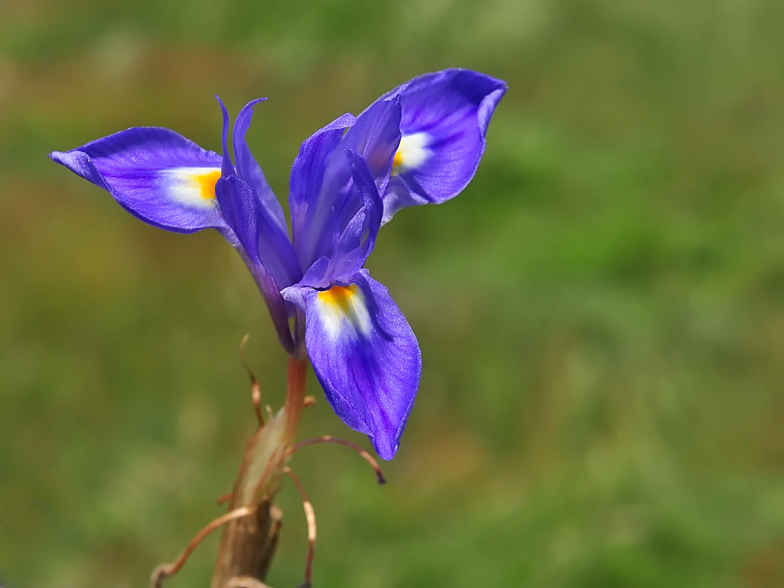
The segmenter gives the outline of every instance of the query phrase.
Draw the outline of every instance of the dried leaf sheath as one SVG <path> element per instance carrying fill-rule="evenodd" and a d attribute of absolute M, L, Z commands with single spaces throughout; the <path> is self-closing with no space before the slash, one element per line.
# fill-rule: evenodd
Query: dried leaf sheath
<path fill-rule="evenodd" d="M 307 360 L 290 357 L 289 361 L 285 407 L 258 429 L 248 442 L 243 460 L 235 482 L 230 510 L 242 507 L 256 508 L 255 515 L 229 522 L 222 537 L 215 571 L 212 582 L 212 588 L 224 588 L 231 579 L 241 576 L 249 576 L 264 581 L 277 543 L 277 536 L 280 526 L 280 514 L 272 502 L 280 486 L 280 480 L 286 461 L 290 455 L 289 449 L 298 429 L 304 406 Z"/>
<path fill-rule="evenodd" d="M 212 588 L 223 588 L 233 577 L 250 576 L 264 581 L 276 546 L 279 515 L 271 511 L 276 510 L 271 501 L 279 489 L 282 463 L 287 447 L 283 440 L 287 418 L 284 408 L 278 414 L 252 436 L 248 443 L 243 461 L 236 480 L 230 510 L 244 506 L 257 508 L 254 515 L 233 521 L 227 524 L 220 544 L 218 560 L 211 584 Z"/>

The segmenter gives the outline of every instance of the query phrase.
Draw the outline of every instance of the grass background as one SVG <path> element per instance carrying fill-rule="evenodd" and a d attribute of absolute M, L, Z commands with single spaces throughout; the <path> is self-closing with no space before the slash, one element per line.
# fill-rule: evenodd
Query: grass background
<path fill-rule="evenodd" d="M 212 95 L 220 94 L 234 114 L 250 98 L 270 96 L 254 118 L 248 141 L 279 196 L 285 199 L 290 166 L 304 137 L 346 111 L 357 113 L 383 92 L 420 73 L 455 66 L 477 69 L 509 81 L 509 90 L 490 125 L 487 151 L 473 183 L 449 204 L 403 211 L 384 229 L 368 267 L 388 287 L 419 337 L 425 363 L 420 394 L 397 458 L 384 467 L 390 484 L 378 488 L 364 462 L 338 447 L 310 447 L 292 461 L 316 507 L 319 529 L 314 581 L 319 588 L 460 587 L 774 587 L 784 585 L 784 4 L 773 0 L 553 0 L 252 1 L 248 0 L 0 0 L 0 576 L 9 588 L 140 588 L 155 564 L 172 559 L 203 524 L 223 511 L 212 500 L 229 489 L 254 420 L 237 346 L 244 333 L 252 334 L 247 353 L 270 405 L 282 403 L 285 364 L 260 298 L 237 255 L 212 231 L 184 237 L 150 228 L 124 212 L 104 193 L 47 160 L 47 151 L 66 150 L 132 125 L 165 125 L 219 152 L 220 114 Z M 288 486 L 279 499 L 286 516 L 283 539 L 268 583 L 278 588 L 300 584 L 305 552 L 305 523 L 298 497 Z M 338 422 L 312 377 L 308 391 L 322 400 L 306 414 L 301 435 L 335 434 L 370 445 Z M 209 584 L 218 536 L 202 545 L 170 588 Z"/>

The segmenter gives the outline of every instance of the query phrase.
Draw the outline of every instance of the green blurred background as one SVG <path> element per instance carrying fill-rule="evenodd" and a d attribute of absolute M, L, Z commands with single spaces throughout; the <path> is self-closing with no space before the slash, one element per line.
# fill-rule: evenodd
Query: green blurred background
<path fill-rule="evenodd" d="M 784 4 L 777 0 L 553 0 L 404 0 L 400 2 L 212 0 L 0 0 L 0 578 L 10 588 L 133 588 L 146 586 L 151 568 L 174 557 L 204 523 L 223 512 L 213 499 L 229 490 L 254 418 L 237 348 L 244 333 L 252 334 L 246 352 L 270 405 L 282 404 L 286 364 L 258 293 L 239 258 L 214 231 L 184 237 L 148 227 L 123 211 L 108 196 L 45 157 L 133 125 L 164 125 L 220 152 L 220 113 L 212 95 L 219 93 L 234 114 L 250 98 L 270 96 L 257 110 L 248 141 L 280 198 L 285 198 L 291 163 L 303 138 L 345 111 L 357 113 L 383 92 L 420 73 L 455 66 L 477 69 L 508 81 L 509 90 L 490 125 L 486 155 L 471 186 L 449 204 L 402 211 L 383 231 L 368 267 L 387 285 L 420 339 L 424 362 L 421 390 L 398 456 L 384 467 L 390 484 L 379 488 L 366 464 L 345 449 L 323 445 L 303 450 L 292 462 L 311 495 L 320 526 L 314 577 L 317 588 L 784 586 Z M 283 540 L 268 583 L 289 588 L 301 582 L 307 532 L 299 498 L 290 485 L 279 495 L 285 518 Z M 306 413 L 301 436 L 332 434 L 370 444 L 341 424 L 311 377 L 308 390 L 321 401 Z M 171 588 L 209 585 L 218 535 L 201 546 Z"/>

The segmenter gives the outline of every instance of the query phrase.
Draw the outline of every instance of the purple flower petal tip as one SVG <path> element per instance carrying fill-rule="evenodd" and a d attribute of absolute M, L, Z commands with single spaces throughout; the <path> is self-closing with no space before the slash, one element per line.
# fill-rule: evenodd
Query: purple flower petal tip
<path fill-rule="evenodd" d="M 117 202 L 134 215 L 151 224 L 172 231 L 188 233 L 205 228 L 216 228 L 223 231 L 227 228 L 216 206 L 214 186 L 220 176 L 221 158 L 216 153 L 205 150 L 179 134 L 168 129 L 149 127 L 136 127 L 102 138 L 65 153 L 53 152 L 51 158 L 85 179 L 110 192 Z"/>
<path fill-rule="evenodd" d="M 407 83 L 401 93 L 402 118 L 400 123 L 401 139 L 393 160 L 392 177 L 384 195 L 384 223 L 388 222 L 400 208 L 430 203 L 441 203 L 452 198 L 461 192 L 473 177 L 484 152 L 487 127 L 497 104 L 506 92 L 505 82 L 474 71 L 459 69 L 451 69 L 418 77 Z"/>

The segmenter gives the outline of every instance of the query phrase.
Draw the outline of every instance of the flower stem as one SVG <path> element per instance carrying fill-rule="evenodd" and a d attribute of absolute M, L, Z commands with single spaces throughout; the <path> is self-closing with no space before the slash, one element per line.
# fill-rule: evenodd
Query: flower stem
<path fill-rule="evenodd" d="M 295 437 L 299 427 L 304 407 L 307 359 L 300 359 L 290 356 L 288 360 L 288 372 L 285 411 L 287 418 L 286 427 L 284 438 L 287 445 L 291 444 Z"/>
<path fill-rule="evenodd" d="M 273 558 L 280 526 L 278 512 L 273 502 L 280 485 L 280 478 L 289 455 L 288 451 L 297 434 L 304 406 L 307 365 L 307 357 L 303 352 L 289 357 L 285 407 L 256 431 L 249 441 L 236 479 L 229 509 L 234 510 L 243 507 L 254 509 L 255 515 L 232 521 L 227 524 L 220 545 L 216 567 L 211 584 L 212 588 L 225 588 L 236 577 L 251 577 L 263 582 Z"/>

